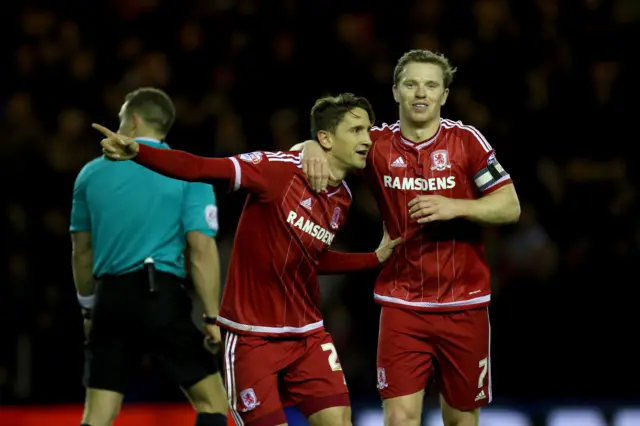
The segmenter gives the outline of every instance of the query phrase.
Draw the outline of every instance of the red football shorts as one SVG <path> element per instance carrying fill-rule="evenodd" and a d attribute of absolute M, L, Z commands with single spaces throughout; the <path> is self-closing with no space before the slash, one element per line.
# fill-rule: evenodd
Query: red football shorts
<path fill-rule="evenodd" d="M 471 410 L 489 403 L 492 399 L 490 355 L 490 327 L 487 307 L 444 313 L 428 313 L 383 306 L 380 321 L 377 364 L 378 389 L 383 399 L 393 398 L 412 394 L 425 389 L 430 376 L 433 372 L 441 393 L 447 403 L 454 408 L 460 410 Z"/>
<path fill-rule="evenodd" d="M 334 407 L 351 406 L 345 378 L 330 334 L 322 331 L 306 337 L 279 339 L 237 334 L 224 330 L 224 381 L 233 420 L 237 425 L 268 426 L 278 425 L 287 422 L 282 406 L 296 405 L 306 417 L 327 408 Z"/>

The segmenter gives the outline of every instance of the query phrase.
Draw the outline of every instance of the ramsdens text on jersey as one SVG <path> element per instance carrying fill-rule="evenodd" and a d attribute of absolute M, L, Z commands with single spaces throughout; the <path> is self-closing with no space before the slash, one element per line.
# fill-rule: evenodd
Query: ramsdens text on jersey
<path fill-rule="evenodd" d="M 300 215 L 293 211 L 289 211 L 287 219 L 287 223 L 288 223 L 317 239 L 330 246 L 335 236 L 334 234 L 319 225 Z"/>
<path fill-rule="evenodd" d="M 455 176 L 431 178 L 426 179 L 422 178 L 405 177 L 403 178 L 383 175 L 384 186 L 395 189 L 406 190 L 431 191 L 450 189 L 456 186 Z"/>

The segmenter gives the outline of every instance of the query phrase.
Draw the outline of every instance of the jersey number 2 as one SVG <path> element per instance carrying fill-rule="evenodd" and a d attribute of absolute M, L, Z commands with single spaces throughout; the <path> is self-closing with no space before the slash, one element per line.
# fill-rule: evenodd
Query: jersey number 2
<path fill-rule="evenodd" d="M 328 361 L 330 368 L 334 371 L 341 371 L 342 369 L 340 364 L 338 360 L 338 355 L 335 347 L 333 343 L 326 343 L 321 345 L 322 350 L 326 352 L 327 351 L 331 351 L 328 357 Z"/>

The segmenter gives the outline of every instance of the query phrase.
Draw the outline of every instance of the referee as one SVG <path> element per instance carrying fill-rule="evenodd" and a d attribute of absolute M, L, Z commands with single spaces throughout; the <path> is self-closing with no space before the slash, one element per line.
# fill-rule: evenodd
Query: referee
<path fill-rule="evenodd" d="M 139 365 L 143 355 L 148 354 L 155 365 L 184 390 L 196 411 L 196 426 L 213 426 L 226 425 L 227 402 L 221 378 L 212 354 L 205 349 L 202 335 L 191 319 L 192 302 L 185 290 L 185 249 L 188 249 L 188 265 L 195 289 L 205 309 L 205 326 L 209 348 L 218 349 L 220 331 L 214 324 L 218 311 L 220 280 L 219 260 L 214 238 L 218 228 L 215 198 L 212 186 L 200 183 L 189 183 L 164 177 L 133 162 L 112 162 L 101 156 L 86 164 L 77 177 L 74 188 L 70 228 L 72 243 L 73 277 L 85 320 L 86 344 L 84 381 L 86 396 L 83 426 L 110 426 L 120 411 L 124 392 L 132 373 Z M 175 107 L 167 94 L 156 88 L 141 88 L 128 94 L 119 114 L 120 124 L 119 132 L 149 146 L 169 148 L 163 141 L 175 121 Z"/>

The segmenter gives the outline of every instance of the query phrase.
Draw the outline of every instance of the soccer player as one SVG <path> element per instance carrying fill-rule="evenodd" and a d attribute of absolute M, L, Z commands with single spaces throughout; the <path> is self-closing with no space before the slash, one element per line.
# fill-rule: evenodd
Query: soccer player
<path fill-rule="evenodd" d="M 440 386 L 442 414 L 445 426 L 471 426 L 479 423 L 479 408 L 491 401 L 490 332 L 488 309 L 490 298 L 490 278 L 482 240 L 482 225 L 499 225 L 516 222 L 520 214 L 519 202 L 510 176 L 500 164 L 491 145 L 476 128 L 441 117 L 441 109 L 447 99 L 455 71 L 446 57 L 426 50 L 413 50 L 400 57 L 394 72 L 393 96 L 399 107 L 399 122 L 372 129 L 370 135 L 374 144 L 368 155 L 364 178 L 373 192 L 391 237 L 403 236 L 405 243 L 396 257 L 386 264 L 377 281 L 374 292 L 375 300 L 382 305 L 379 335 L 377 368 L 378 386 L 384 405 L 386 426 L 420 425 L 424 391 L 433 370 Z M 303 149 L 303 168 L 317 191 L 322 189 L 333 172 L 324 152 L 313 140 L 292 149 Z"/>
<path fill-rule="evenodd" d="M 145 353 L 174 381 L 186 392 L 197 413 L 195 425 L 200 426 L 225 426 L 227 405 L 221 376 L 212 355 L 203 346 L 203 336 L 191 320 L 191 301 L 184 289 L 185 271 L 184 247 L 188 245 L 191 276 L 210 323 L 218 314 L 220 279 L 218 254 L 214 238 L 218 228 L 216 201 L 211 185 L 185 182 L 164 177 L 134 163 L 116 163 L 101 157 L 86 164 L 75 181 L 70 227 L 73 251 L 73 274 L 80 304 L 84 309 L 86 325 L 90 325 L 87 337 L 84 383 L 87 388 L 83 425 L 100 426 L 111 425 L 119 412 L 127 383 L 132 370 L 137 367 Z M 119 133 L 134 138 L 139 144 L 170 152 L 164 140 L 174 121 L 175 111 L 172 101 L 163 91 L 152 88 L 142 88 L 128 94 L 121 109 Z M 209 324 L 204 328 L 214 343 L 221 340 L 219 327 Z"/>
<path fill-rule="evenodd" d="M 343 179 L 350 171 L 364 168 L 371 143 L 369 132 L 373 119 L 373 110 L 366 99 L 348 93 L 337 96 L 319 99 L 311 110 L 311 131 L 327 154 L 336 179 L 329 182 L 328 190 L 320 193 L 313 191 L 301 169 L 299 153 L 258 151 L 227 158 L 202 158 L 183 152 L 154 149 L 118 135 L 98 125 L 93 125 L 107 137 L 102 142 L 105 155 L 116 160 L 130 159 L 168 176 L 194 181 L 226 180 L 233 190 L 246 189 L 249 193 L 237 230 L 218 322 L 224 330 L 225 348 L 224 360 L 226 388 L 233 417 L 237 425 L 273 426 L 287 424 L 282 405 L 297 405 L 313 426 L 350 426 L 350 402 L 345 379 L 331 336 L 325 331 L 319 305 L 321 299 L 316 273 L 337 273 L 376 268 L 389 257 L 400 240 L 389 241 L 385 238 L 376 253 L 352 254 L 327 251 L 336 234 L 344 224 L 351 201 L 351 193 Z"/>

